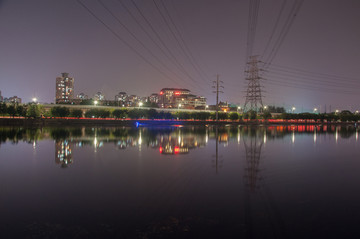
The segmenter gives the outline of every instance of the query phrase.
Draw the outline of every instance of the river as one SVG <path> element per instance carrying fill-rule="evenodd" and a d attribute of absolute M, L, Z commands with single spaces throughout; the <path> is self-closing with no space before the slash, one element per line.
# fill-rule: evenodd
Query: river
<path fill-rule="evenodd" d="M 0 238 L 207 238 L 360 238 L 360 233 L 357 228 L 360 217 L 360 195 L 358 190 L 360 185 L 360 144 L 358 134 L 359 129 L 352 126 L 317 126 L 307 125 L 285 126 L 274 126 L 204 127 L 184 127 L 94 128 L 88 127 L 50 128 L 28 128 L 0 127 Z"/>

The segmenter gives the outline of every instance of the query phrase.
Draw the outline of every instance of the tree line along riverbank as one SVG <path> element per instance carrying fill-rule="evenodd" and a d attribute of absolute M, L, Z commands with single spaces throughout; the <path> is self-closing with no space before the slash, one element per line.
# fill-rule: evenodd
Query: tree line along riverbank
<path fill-rule="evenodd" d="M 87 121 L 92 122 L 96 119 L 98 123 L 102 120 L 109 123 L 114 119 L 117 125 L 119 120 L 125 121 L 142 120 L 152 120 L 162 122 L 178 120 L 186 122 L 197 122 L 202 121 L 206 123 L 213 123 L 216 118 L 216 113 L 208 111 L 187 111 L 183 110 L 179 111 L 164 111 L 160 109 L 148 108 L 108 108 L 96 107 L 85 109 L 54 105 L 45 107 L 39 104 L 27 104 L 29 105 L 13 104 L 9 105 L 5 104 L 0 104 L 0 115 L 6 119 L 0 122 L 11 122 L 18 118 L 19 122 L 25 120 L 29 122 L 53 122 L 56 124 L 60 122 L 70 122 L 78 124 L 79 122 L 86 123 Z M 275 123 L 321 123 L 358 122 L 360 119 L 360 114 L 347 111 L 317 114 L 319 113 L 286 113 L 276 114 L 266 111 L 259 113 L 253 111 L 249 111 L 245 113 L 231 112 L 219 112 L 218 117 L 219 121 L 225 123 L 262 123 L 266 122 Z"/>

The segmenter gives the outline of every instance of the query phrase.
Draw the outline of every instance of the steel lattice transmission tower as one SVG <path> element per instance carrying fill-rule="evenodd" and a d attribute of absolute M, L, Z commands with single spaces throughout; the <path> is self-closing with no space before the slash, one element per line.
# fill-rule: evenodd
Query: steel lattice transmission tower
<path fill-rule="evenodd" d="M 244 106 L 244 111 L 248 111 L 251 110 L 257 112 L 258 112 L 263 108 L 262 95 L 262 91 L 260 83 L 261 78 L 259 73 L 260 69 L 258 68 L 258 64 L 260 61 L 256 58 L 259 56 L 250 56 L 249 58 L 249 62 L 247 62 L 247 68 L 245 72 L 247 77 L 246 78 L 247 82 L 248 80 L 248 85 L 246 93 L 246 98 Z"/>

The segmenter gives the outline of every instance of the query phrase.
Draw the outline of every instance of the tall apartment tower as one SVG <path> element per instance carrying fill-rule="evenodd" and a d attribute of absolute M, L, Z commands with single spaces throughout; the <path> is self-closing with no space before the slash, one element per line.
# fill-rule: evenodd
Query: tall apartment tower
<path fill-rule="evenodd" d="M 71 101 L 74 97 L 74 78 L 70 77 L 69 78 L 69 73 L 61 73 L 62 76 L 56 78 L 56 98 L 55 100 L 57 104 L 60 103 L 67 103 Z"/>

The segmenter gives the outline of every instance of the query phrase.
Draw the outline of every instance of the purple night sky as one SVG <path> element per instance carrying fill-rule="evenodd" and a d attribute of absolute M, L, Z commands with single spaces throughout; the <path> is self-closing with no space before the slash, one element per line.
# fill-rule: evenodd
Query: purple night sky
<path fill-rule="evenodd" d="M 245 0 L 84 0 L 81 2 L 113 31 L 111 32 L 75 0 L 50 1 L 46 0 L 0 0 L 0 89 L 4 98 L 17 95 L 27 102 L 36 97 L 42 102 L 53 102 L 55 95 L 55 79 L 62 72 L 69 72 L 75 79 L 75 95 L 82 92 L 92 97 L 96 92 L 101 91 L 107 99 L 112 99 L 120 91 L 147 97 L 152 93 L 158 93 L 163 87 L 178 87 L 187 88 L 195 94 L 207 97 L 209 104 L 215 104 L 215 97 L 210 86 L 218 73 L 224 84 L 224 94 L 220 95 L 220 100 L 238 104 L 244 104 L 246 86 L 244 70 L 247 46 L 249 11 L 249 1 Z M 360 88 L 360 69 L 359 65 L 360 51 L 360 0 L 305 0 L 295 18 L 264 77 L 264 104 L 289 107 L 294 105 L 298 111 L 309 111 L 315 107 L 324 111 L 325 106 L 339 109 L 360 110 L 358 92 Z M 265 49 L 271 36 L 284 0 L 260 1 L 255 38 L 252 54 L 261 56 L 264 61 L 272 51 L 295 0 L 287 0 L 267 52 Z M 114 14 L 115 18 L 102 6 L 101 2 Z M 161 14 L 167 19 L 171 32 L 164 21 Z M 131 11 L 137 23 L 127 11 Z M 119 39 L 123 39 L 128 45 Z"/>

